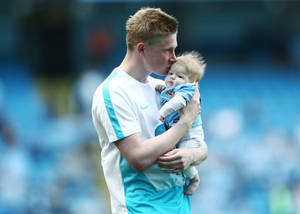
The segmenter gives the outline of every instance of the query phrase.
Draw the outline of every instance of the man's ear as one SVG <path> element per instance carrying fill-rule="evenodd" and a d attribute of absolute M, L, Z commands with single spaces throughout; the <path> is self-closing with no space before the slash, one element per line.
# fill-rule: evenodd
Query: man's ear
<path fill-rule="evenodd" d="M 145 42 L 144 44 L 144 42 L 140 42 L 136 45 L 136 49 L 138 53 L 144 55 Z"/>

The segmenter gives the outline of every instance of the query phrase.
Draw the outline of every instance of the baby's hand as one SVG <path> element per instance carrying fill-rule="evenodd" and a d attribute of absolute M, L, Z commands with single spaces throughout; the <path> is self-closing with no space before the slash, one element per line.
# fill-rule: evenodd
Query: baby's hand
<path fill-rule="evenodd" d="M 160 116 L 159 120 L 162 122 L 164 122 L 165 121 L 165 117 L 161 116 Z"/>
<path fill-rule="evenodd" d="M 159 84 L 158 85 L 157 84 L 155 88 L 156 90 L 157 91 L 161 93 L 166 87 L 165 85 Z"/>

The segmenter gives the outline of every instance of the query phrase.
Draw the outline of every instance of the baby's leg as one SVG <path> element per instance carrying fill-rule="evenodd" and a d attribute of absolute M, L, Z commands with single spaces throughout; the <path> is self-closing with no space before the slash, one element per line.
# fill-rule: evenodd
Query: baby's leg
<path fill-rule="evenodd" d="M 188 185 L 185 189 L 184 194 L 187 195 L 193 195 L 196 191 L 200 183 L 200 179 L 198 174 L 196 174 L 193 178 L 189 180 L 189 184 Z"/>
<path fill-rule="evenodd" d="M 203 130 L 201 126 L 197 127 L 196 127 L 189 130 L 188 131 L 179 142 L 177 145 L 180 148 L 186 148 L 199 147 L 202 143 L 204 141 L 204 137 Z M 198 170 L 193 166 L 191 166 L 183 172 L 188 181 L 188 185 L 185 189 L 185 193 L 186 195 L 190 195 L 194 194 L 198 187 L 200 183 L 200 179 L 198 174 Z"/>
<path fill-rule="evenodd" d="M 188 184 L 185 188 L 185 195 L 190 195 L 194 194 L 194 193 L 197 189 L 200 183 L 200 179 L 198 174 L 198 170 L 193 166 L 190 167 L 183 171 L 184 176 L 188 179 L 187 185 Z"/>

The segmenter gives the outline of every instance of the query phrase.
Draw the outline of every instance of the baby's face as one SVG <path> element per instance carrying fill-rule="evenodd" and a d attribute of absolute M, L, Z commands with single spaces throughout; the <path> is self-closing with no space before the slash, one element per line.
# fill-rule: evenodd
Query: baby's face
<path fill-rule="evenodd" d="M 190 82 L 188 78 L 188 74 L 183 66 L 177 63 L 173 64 L 165 79 L 166 86 L 169 87 L 174 87 L 180 84 L 187 83 L 189 83 Z"/>

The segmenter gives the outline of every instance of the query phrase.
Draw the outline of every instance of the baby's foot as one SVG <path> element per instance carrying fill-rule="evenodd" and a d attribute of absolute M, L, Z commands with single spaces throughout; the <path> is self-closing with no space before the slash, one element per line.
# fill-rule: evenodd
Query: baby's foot
<path fill-rule="evenodd" d="M 185 195 L 193 195 L 197 189 L 200 183 L 200 179 L 198 174 L 196 175 L 189 181 L 189 185 L 185 188 Z"/>

